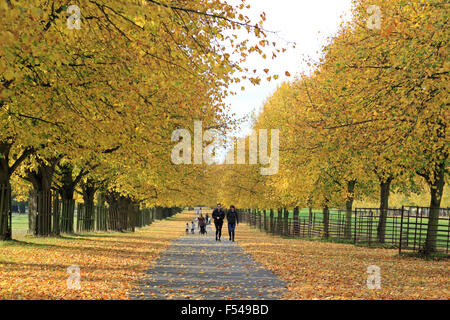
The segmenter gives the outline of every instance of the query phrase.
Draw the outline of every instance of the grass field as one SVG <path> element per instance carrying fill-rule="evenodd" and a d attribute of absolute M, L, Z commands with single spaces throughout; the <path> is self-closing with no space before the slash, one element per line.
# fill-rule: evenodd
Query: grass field
<path fill-rule="evenodd" d="M 13 237 L 26 234 L 28 230 L 28 214 L 12 214 L 12 225 Z"/>
<path fill-rule="evenodd" d="M 403 227 L 403 240 L 402 247 L 409 247 L 416 248 L 423 245 L 427 235 L 428 223 L 428 218 L 404 217 L 402 222 L 400 215 L 393 217 L 387 217 L 385 238 L 386 240 L 386 245 L 393 245 L 398 248 L 400 241 L 400 232 Z M 356 221 L 353 213 L 351 223 L 351 240 L 360 243 L 372 243 L 376 242 L 377 236 L 377 229 L 379 221 L 378 216 L 369 217 L 365 216 L 357 216 Z M 330 238 L 343 239 L 345 220 L 345 211 L 330 210 L 329 225 Z M 448 217 L 441 217 L 439 221 L 438 227 L 437 246 L 442 249 L 448 249 L 450 233 L 450 221 Z M 311 224 L 314 236 L 319 237 L 323 230 L 323 214 L 321 210 L 313 210 L 313 218 Z M 304 232 L 309 224 L 309 211 L 306 207 L 299 211 L 299 220 L 300 236 L 307 237 Z M 282 214 L 279 216 L 275 209 L 274 216 L 275 220 L 279 217 L 285 218 Z M 290 209 L 289 214 L 290 223 L 292 223 L 293 211 Z M 269 212 L 266 210 L 266 220 L 269 224 Z"/>

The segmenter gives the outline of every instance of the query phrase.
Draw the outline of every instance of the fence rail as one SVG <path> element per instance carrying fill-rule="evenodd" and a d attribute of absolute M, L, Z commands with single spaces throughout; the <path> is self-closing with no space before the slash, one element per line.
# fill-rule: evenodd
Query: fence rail
<path fill-rule="evenodd" d="M 344 240 L 351 243 L 372 246 L 387 245 L 394 248 L 398 248 L 400 253 L 407 251 L 420 252 L 424 250 L 428 231 L 430 208 L 418 207 L 403 207 L 399 209 L 388 209 L 383 212 L 378 208 L 358 208 L 352 211 L 350 217 L 345 210 L 337 209 L 330 209 L 329 214 L 325 215 L 321 212 L 313 211 L 299 215 L 297 208 L 291 216 L 288 210 L 265 210 L 247 209 L 240 212 L 241 220 L 256 228 L 273 234 L 291 237 L 304 238 L 324 238 Z M 448 254 L 450 245 L 450 227 L 449 208 L 440 208 L 438 222 L 435 228 L 436 238 L 434 245 L 435 250 Z"/>

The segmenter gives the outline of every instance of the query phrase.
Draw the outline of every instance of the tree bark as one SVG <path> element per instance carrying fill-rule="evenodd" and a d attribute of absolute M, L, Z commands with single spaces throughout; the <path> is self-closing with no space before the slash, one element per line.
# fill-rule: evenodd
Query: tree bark
<path fill-rule="evenodd" d="M 284 210 L 284 235 L 287 236 L 289 235 L 289 212 L 287 208 L 282 209 Z"/>
<path fill-rule="evenodd" d="M 280 209 L 277 209 L 277 228 L 278 234 L 282 235 L 283 233 L 283 212 L 282 208 L 278 208 Z"/>
<path fill-rule="evenodd" d="M 313 215 L 312 208 L 313 207 L 309 206 L 308 211 L 309 215 L 308 213 L 308 237 L 311 237 L 312 235 L 312 227 Z"/>
<path fill-rule="evenodd" d="M 328 205 L 325 205 L 323 208 L 323 219 L 324 233 L 324 237 L 327 238 L 329 237 L 329 210 Z"/>
<path fill-rule="evenodd" d="M 97 210 L 96 220 L 96 224 L 95 229 L 98 230 L 107 231 L 107 220 L 108 212 L 106 207 L 104 203 L 105 199 L 105 196 L 103 192 L 101 192 L 98 197 L 96 210 Z"/>
<path fill-rule="evenodd" d="M 294 209 L 293 214 L 293 234 L 294 236 L 298 236 L 299 234 L 299 208 L 297 205 Z"/>
<path fill-rule="evenodd" d="M 430 193 L 431 197 L 430 202 L 430 209 L 428 222 L 427 233 L 424 250 L 425 253 L 431 253 L 436 252 L 437 247 L 436 246 L 438 232 L 439 218 L 439 213 L 442 196 L 445 183 L 445 177 L 446 169 L 445 165 L 446 161 L 444 160 L 436 166 L 434 174 L 434 179 L 431 178 L 430 175 L 422 175 L 426 180 L 430 188 Z"/>
<path fill-rule="evenodd" d="M 86 221 L 85 225 L 86 229 L 90 231 L 94 230 L 95 212 L 95 206 L 94 202 L 95 198 L 95 194 L 98 188 L 94 180 L 90 178 L 87 178 L 86 182 L 81 184 L 81 186 L 85 208 L 85 217 Z"/>
<path fill-rule="evenodd" d="M 274 224 L 274 210 L 272 209 L 270 209 L 269 218 L 269 231 L 272 232 L 273 232 Z"/>
<path fill-rule="evenodd" d="M 58 189 L 62 199 L 61 227 L 61 231 L 67 233 L 74 233 L 74 214 L 75 210 L 74 195 L 76 185 L 73 178 L 73 167 L 69 164 L 59 165 L 59 173 L 61 184 Z M 78 219 L 80 219 L 80 212 L 78 212 Z"/>
<path fill-rule="evenodd" d="M 120 229 L 119 220 L 119 208 L 118 197 L 119 195 L 115 192 L 106 191 L 105 196 L 106 200 L 109 206 L 108 221 L 108 229 L 110 230 L 121 231 Z"/>
<path fill-rule="evenodd" d="M 345 222 L 344 237 L 347 239 L 351 239 L 352 216 L 352 210 L 354 198 L 354 190 L 356 182 L 356 180 L 351 180 L 347 182 L 347 190 L 346 211 L 346 217 Z"/>
<path fill-rule="evenodd" d="M 380 213 L 378 225 L 377 230 L 377 241 L 380 243 L 385 243 L 386 226 L 389 204 L 390 186 L 393 179 L 394 179 L 391 175 L 386 179 L 380 179 Z"/>
<path fill-rule="evenodd" d="M 56 157 L 48 160 L 48 164 L 42 160 L 38 160 L 39 164 L 37 170 L 38 172 L 29 170 L 27 171 L 25 179 L 31 183 L 34 189 L 32 196 L 36 198 L 36 211 L 34 212 L 30 211 L 30 214 L 35 215 L 36 222 L 34 230 L 29 231 L 35 235 L 47 236 L 52 233 L 52 196 L 51 187 L 55 168 L 61 157 Z M 59 228 L 56 224 L 60 222 L 55 220 L 53 222 L 53 229 L 59 230 Z"/>
<path fill-rule="evenodd" d="M 10 153 L 14 142 L 11 140 L 10 142 L 6 141 L 0 141 L 0 187 L 2 187 L 4 191 L 0 195 L 1 199 L 0 200 L 0 240 L 12 240 L 11 211 L 11 184 L 10 179 L 12 174 L 29 155 L 35 151 L 31 148 L 26 148 L 18 158 L 10 166 Z"/>

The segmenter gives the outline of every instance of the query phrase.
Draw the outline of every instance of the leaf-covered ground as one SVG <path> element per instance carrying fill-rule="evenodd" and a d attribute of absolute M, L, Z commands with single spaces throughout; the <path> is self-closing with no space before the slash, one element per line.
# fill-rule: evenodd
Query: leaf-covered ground
<path fill-rule="evenodd" d="M 17 241 L 0 243 L 0 299 L 129 299 L 138 279 L 143 277 L 150 264 L 154 263 L 171 241 L 185 234 L 184 224 L 192 218 L 193 212 L 184 212 L 168 220 L 159 221 L 134 233 L 97 233 L 57 238 L 20 237 Z M 287 281 L 287 289 L 284 299 L 450 299 L 449 260 L 429 261 L 407 257 L 399 257 L 396 250 L 363 248 L 351 245 L 313 241 L 286 239 L 255 230 L 244 224 L 240 224 L 237 229 L 237 243 L 259 263 L 272 270 L 281 278 Z M 368 265 L 378 265 L 381 269 L 381 290 L 371 290 L 366 287 Z M 81 290 L 72 290 L 67 288 L 67 266 L 78 265 L 81 270 Z"/>
<path fill-rule="evenodd" d="M 0 299 L 127 299 L 134 283 L 143 273 L 149 265 L 172 240 L 182 235 L 185 231 L 184 227 L 187 221 L 192 218 L 192 213 L 181 213 L 167 220 L 158 221 L 147 227 L 138 230 L 134 233 L 96 233 L 74 236 L 64 236 L 60 238 L 53 238 L 19 237 L 16 241 L 0 243 Z M 72 265 L 78 265 L 81 271 L 80 290 L 68 289 L 66 282 L 69 276 L 66 269 Z"/>
<path fill-rule="evenodd" d="M 202 235 L 197 232 L 193 234 L 188 234 L 172 242 L 170 247 L 164 251 L 137 284 L 135 294 L 132 298 L 139 299 L 178 299 L 201 300 L 233 300 L 240 299 L 244 300 L 279 299 L 285 290 L 285 283 L 271 271 L 257 263 L 234 242 L 229 241 L 225 226 L 224 233 L 220 242 L 215 240 L 215 234 L 214 227 L 207 225 L 207 234 Z"/>
<path fill-rule="evenodd" d="M 292 239 L 287 239 L 267 234 L 251 228 L 245 224 L 239 224 L 237 232 L 237 241 L 256 261 L 267 266 L 282 278 L 288 281 L 288 290 L 283 299 L 450 299 L 450 264 L 449 260 L 435 261 L 430 261 L 409 257 L 398 257 L 398 250 L 358 247 L 354 245 Z M 368 265 L 378 265 L 381 269 L 381 290 L 368 290 L 366 283 L 368 275 L 367 270 Z"/>

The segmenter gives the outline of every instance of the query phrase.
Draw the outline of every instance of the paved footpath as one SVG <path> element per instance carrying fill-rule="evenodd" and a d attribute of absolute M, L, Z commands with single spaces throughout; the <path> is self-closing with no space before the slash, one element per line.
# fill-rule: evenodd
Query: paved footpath
<path fill-rule="evenodd" d="M 131 296 L 132 299 L 187 299 L 204 300 L 243 299 L 280 299 L 285 289 L 285 283 L 272 272 L 254 261 L 237 243 L 233 243 L 228 240 L 228 231 L 224 224 L 222 242 L 215 242 L 215 230 L 209 226 L 207 235 L 192 234 L 186 235 L 173 241 L 169 247 L 147 271 L 145 277 L 139 280 L 135 290 Z"/>

